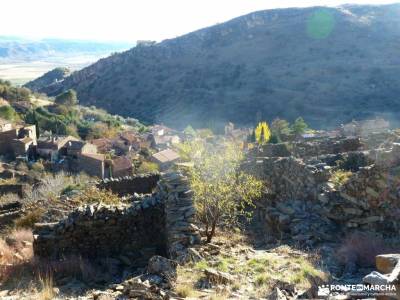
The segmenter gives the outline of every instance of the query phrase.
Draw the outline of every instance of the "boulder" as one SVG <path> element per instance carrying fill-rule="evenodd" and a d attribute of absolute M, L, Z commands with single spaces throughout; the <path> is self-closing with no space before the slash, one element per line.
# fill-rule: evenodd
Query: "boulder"
<path fill-rule="evenodd" d="M 375 260 L 376 264 L 376 269 L 380 272 L 384 274 L 388 274 L 392 272 L 397 264 L 400 260 L 400 254 L 383 254 L 381 255 L 377 255 Z"/>
<path fill-rule="evenodd" d="M 176 267 L 177 269 L 177 262 L 174 261 L 161 256 L 154 256 L 152 257 L 151 257 L 148 263 L 147 271 L 149 274 L 153 274 L 158 275 L 162 277 L 168 281 L 172 281 L 176 280 L 177 276 Z"/>
<path fill-rule="evenodd" d="M 204 272 L 209 282 L 213 283 L 214 284 L 226 284 L 230 283 L 234 281 L 234 277 L 228 273 L 223 272 L 210 268 L 208 268 L 204 270 Z"/>
<path fill-rule="evenodd" d="M 379 273 L 379 272 L 374 271 L 367 275 L 363 278 L 363 282 L 373 285 L 385 285 L 389 284 L 389 279 L 388 277 L 384 275 Z"/>

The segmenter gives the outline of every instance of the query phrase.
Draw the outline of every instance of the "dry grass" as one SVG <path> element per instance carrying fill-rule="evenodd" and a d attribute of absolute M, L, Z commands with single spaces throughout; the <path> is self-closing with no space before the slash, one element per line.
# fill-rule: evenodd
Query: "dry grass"
<path fill-rule="evenodd" d="M 32 243 L 33 239 L 32 232 L 28 230 L 15 230 L 10 233 L 6 239 L 0 239 L 0 282 L 4 282 L 11 278 L 13 274 L 20 271 L 23 266 L 29 266 L 33 259 L 33 252 Z"/>
<path fill-rule="evenodd" d="M 44 210 L 38 208 L 34 210 L 29 212 L 15 220 L 14 223 L 16 228 L 33 228 L 35 223 L 39 223 L 42 218 L 44 214 Z"/>
<path fill-rule="evenodd" d="M 264 297 L 273 291 L 271 290 L 276 284 L 283 283 L 296 286 L 299 290 L 305 290 L 311 287 L 314 283 L 314 279 L 319 279 L 316 281 L 326 281 L 328 276 L 316 266 L 317 259 L 312 255 L 296 250 L 288 246 L 282 246 L 268 251 L 253 251 L 246 242 L 246 239 L 238 233 L 232 235 L 232 240 L 225 235 L 224 237 L 216 236 L 214 243 L 219 245 L 221 249 L 219 253 L 214 255 L 206 256 L 205 259 L 195 263 L 190 263 L 178 269 L 178 283 L 177 287 L 185 293 L 187 286 L 194 288 L 195 292 L 202 294 L 199 283 L 207 281 L 203 271 L 210 267 L 234 275 L 235 281 L 227 285 L 225 290 L 218 290 L 219 285 L 213 285 L 218 299 L 222 299 L 229 298 L 229 292 L 226 296 L 226 290 L 234 291 L 242 295 L 257 298 Z"/>
<path fill-rule="evenodd" d="M 35 298 L 35 299 L 42 300 L 50 300 L 55 298 L 56 294 L 54 290 L 53 281 L 52 277 L 49 275 L 43 276 L 45 277 L 39 276 L 40 287 L 41 285 L 40 291 L 36 293 Z"/>
<path fill-rule="evenodd" d="M 114 205 L 122 203 L 121 202 L 121 198 L 117 195 L 107 190 L 101 190 L 95 187 L 88 187 L 82 192 L 83 193 L 73 200 L 79 204 L 87 204 L 102 203 L 110 205 Z"/>
<path fill-rule="evenodd" d="M 175 288 L 175 290 L 178 295 L 179 296 L 184 298 L 191 297 L 195 294 L 195 292 L 192 284 L 186 283 L 187 284 L 179 283 Z"/>

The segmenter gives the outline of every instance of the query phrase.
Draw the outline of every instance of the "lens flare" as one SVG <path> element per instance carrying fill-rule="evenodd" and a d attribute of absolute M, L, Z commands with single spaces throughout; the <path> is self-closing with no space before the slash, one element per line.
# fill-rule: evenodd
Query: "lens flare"
<path fill-rule="evenodd" d="M 312 14 L 312 16 L 308 19 L 307 24 L 307 32 L 308 36 L 314 39 L 325 39 L 331 34 L 334 29 L 335 25 L 335 19 L 333 13 L 326 9 L 320 9 Z"/>

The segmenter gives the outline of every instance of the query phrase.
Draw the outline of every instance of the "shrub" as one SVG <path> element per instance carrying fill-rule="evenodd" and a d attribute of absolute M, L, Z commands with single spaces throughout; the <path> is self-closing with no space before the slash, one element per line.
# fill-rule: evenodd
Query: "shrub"
<path fill-rule="evenodd" d="M 192 158 L 195 165 L 190 170 L 190 185 L 193 192 L 197 219 L 204 225 L 208 243 L 214 237 L 217 225 L 236 225 L 240 216 L 250 217 L 249 213 L 245 208 L 253 205 L 253 201 L 262 195 L 263 183 L 251 175 L 240 171 L 240 164 L 243 158 L 243 154 L 236 144 L 232 143 L 227 143 L 216 148 L 211 148 L 207 146 L 200 147 L 192 152 Z"/>
<path fill-rule="evenodd" d="M 38 161 L 39 162 L 36 162 L 31 165 L 31 169 L 36 172 L 44 172 L 45 168 L 42 162 Z"/>
<path fill-rule="evenodd" d="M 189 284 L 187 284 L 181 283 L 176 286 L 175 290 L 178 295 L 179 296 L 184 298 L 189 297 L 191 297 L 194 293 L 193 287 Z"/>
<path fill-rule="evenodd" d="M 261 275 L 257 275 L 255 279 L 255 284 L 259 286 L 267 284 L 271 279 L 271 277 L 267 274 L 259 274 Z"/>
<path fill-rule="evenodd" d="M 16 228 L 22 228 L 20 229 L 27 228 L 33 228 L 35 223 L 36 223 L 40 222 L 44 214 L 44 210 L 42 209 L 36 209 L 32 211 L 31 211 L 17 219 L 14 222 Z"/>
<path fill-rule="evenodd" d="M 59 105 L 72 106 L 76 105 L 78 103 L 77 94 L 73 89 L 70 89 L 58 95 L 55 99 L 55 103 Z"/>
<path fill-rule="evenodd" d="M 80 195 L 75 199 L 74 200 L 82 204 L 87 204 L 102 203 L 106 204 L 113 205 L 121 203 L 121 198 L 118 197 L 118 195 L 112 193 L 111 191 L 107 190 L 102 190 L 95 187 L 89 187 L 84 190 L 82 194 Z"/>
<path fill-rule="evenodd" d="M 137 170 L 137 173 L 142 174 L 158 172 L 159 171 L 159 167 L 158 164 L 152 162 L 144 161 L 143 161 Z"/>
<path fill-rule="evenodd" d="M 0 106 L 0 117 L 4 119 L 13 121 L 17 119 L 18 117 L 17 113 L 15 111 L 11 106 L 7 105 L 2 105 L 4 106 Z"/>
<path fill-rule="evenodd" d="M 354 174 L 350 171 L 336 170 L 338 171 L 333 172 L 330 178 L 330 181 L 334 184 L 336 188 L 339 188 L 345 184 L 350 178 L 350 177 Z"/>

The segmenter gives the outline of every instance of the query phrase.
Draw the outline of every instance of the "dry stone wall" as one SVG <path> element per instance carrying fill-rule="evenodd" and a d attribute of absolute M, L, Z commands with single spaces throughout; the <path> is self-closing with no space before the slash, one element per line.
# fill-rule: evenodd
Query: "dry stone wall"
<path fill-rule="evenodd" d="M 149 197 L 137 203 L 127 206 L 120 206 L 90 205 L 76 210 L 65 219 L 58 223 L 37 225 L 35 234 L 37 234 L 34 245 L 35 256 L 58 258 L 63 256 L 76 255 L 89 258 L 118 256 L 122 254 L 132 261 L 139 259 L 143 256 L 142 250 L 150 248 L 151 255 L 158 254 L 165 254 L 164 204 L 156 197 Z"/>
<path fill-rule="evenodd" d="M 153 194 L 134 195 L 130 204 L 111 206 L 101 204 L 84 206 L 76 210 L 65 219 L 56 223 L 36 224 L 34 235 L 34 252 L 36 256 L 47 258 L 51 257 L 56 258 L 72 255 L 92 258 L 117 257 L 123 255 L 124 259 L 130 261 L 132 265 L 139 265 L 147 262 L 148 258 L 153 255 L 167 255 L 175 259 L 184 258 L 188 246 L 199 242 L 198 228 L 194 224 L 194 208 L 192 198 L 192 193 L 189 188 L 187 178 L 179 173 L 170 173 L 164 175 L 157 184 Z M 145 186 L 141 187 L 135 179 L 135 191 L 149 188 L 149 181 L 142 181 Z M 113 183 L 107 187 L 115 188 L 119 184 L 125 185 L 128 180 L 124 181 L 110 181 L 103 184 Z M 157 177 L 152 176 L 143 177 L 152 180 Z"/>
<path fill-rule="evenodd" d="M 192 245 L 200 242 L 199 230 L 195 223 L 195 209 L 192 197 L 193 192 L 189 188 L 188 178 L 178 172 L 164 176 L 159 184 L 159 196 L 165 200 L 165 209 L 166 229 L 167 247 L 169 257 L 179 260 L 184 260 L 186 255 L 186 249 Z"/>
<path fill-rule="evenodd" d="M 354 137 L 350 138 L 329 138 L 310 141 L 303 141 L 291 143 L 267 144 L 253 151 L 253 155 L 265 157 L 286 157 L 293 156 L 299 158 L 313 157 L 331 154 L 335 154 L 354 151 L 358 151 L 363 150 L 364 146 L 360 138 Z"/>
<path fill-rule="evenodd" d="M 132 176 L 128 176 L 119 178 L 115 178 L 105 179 L 96 185 L 102 189 L 110 190 L 115 193 L 121 196 L 127 195 L 131 195 L 135 193 L 142 194 L 147 194 L 152 193 L 157 184 L 160 179 L 160 174 L 156 173 L 152 174 L 147 174 Z"/>
<path fill-rule="evenodd" d="M 25 194 L 25 190 L 27 187 L 26 185 L 22 184 L 3 184 L 5 185 L 0 185 L 0 195 L 13 194 L 17 195 L 22 198 Z"/>
<path fill-rule="evenodd" d="M 243 165 L 245 169 L 266 181 L 269 188 L 269 194 L 257 204 L 256 216 L 258 221 L 265 226 L 266 231 L 280 239 L 286 239 L 311 246 L 321 241 L 338 241 L 350 232 L 359 230 L 389 236 L 397 233 L 400 229 L 400 144 L 392 143 L 389 148 L 385 148 L 366 151 L 347 152 L 300 159 L 292 157 L 262 157 L 254 158 Z M 339 186 L 329 180 L 332 170 L 345 169 L 353 172 L 347 182 Z"/>

